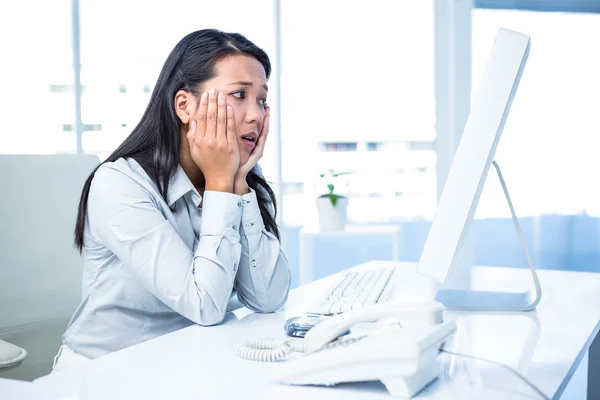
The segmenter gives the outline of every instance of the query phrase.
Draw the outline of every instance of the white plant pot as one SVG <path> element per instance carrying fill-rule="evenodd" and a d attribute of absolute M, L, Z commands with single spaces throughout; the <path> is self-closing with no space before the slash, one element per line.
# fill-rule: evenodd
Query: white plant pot
<path fill-rule="evenodd" d="M 339 197 L 334 208 L 329 197 L 318 197 L 316 201 L 318 215 L 320 228 L 322 232 L 343 231 L 345 227 L 347 219 L 347 215 L 348 197 Z"/>

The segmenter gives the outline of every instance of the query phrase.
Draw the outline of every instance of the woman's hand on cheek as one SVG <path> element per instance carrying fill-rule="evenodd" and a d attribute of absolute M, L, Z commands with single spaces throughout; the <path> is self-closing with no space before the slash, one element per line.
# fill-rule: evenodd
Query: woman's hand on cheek
<path fill-rule="evenodd" d="M 257 140 L 257 144 L 252 151 L 247 161 L 239 166 L 239 168 L 235 176 L 235 182 L 245 182 L 247 175 L 262 157 L 264 153 L 264 149 L 265 145 L 268 135 L 269 128 L 270 110 L 270 106 L 265 106 L 265 116 L 262 128 Z"/>
<path fill-rule="evenodd" d="M 239 166 L 240 158 L 232 108 L 227 106 L 223 95 L 218 93 L 214 88 L 207 93 L 203 93 L 197 113 L 193 116 L 187 136 L 192 159 L 202 172 L 206 183 L 205 190 L 211 190 L 229 192 L 233 192 L 234 179 Z"/>

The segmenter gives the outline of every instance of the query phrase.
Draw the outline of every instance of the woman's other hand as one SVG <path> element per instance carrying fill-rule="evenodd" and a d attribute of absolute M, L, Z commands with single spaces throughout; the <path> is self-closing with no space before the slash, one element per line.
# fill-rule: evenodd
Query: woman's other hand
<path fill-rule="evenodd" d="M 239 166 L 239 168 L 235 176 L 235 182 L 245 182 L 247 175 L 262 157 L 264 153 L 265 144 L 268 136 L 270 115 L 270 107 L 265 105 L 265 116 L 261 131 L 259 134 L 256 147 L 252 151 L 247 161 Z"/>
<path fill-rule="evenodd" d="M 209 190 L 229 192 L 233 191 L 234 178 L 239 167 L 240 159 L 232 108 L 227 106 L 223 93 L 218 93 L 214 88 L 202 94 L 199 107 L 190 124 L 190 128 L 187 135 L 192 159 L 202 172 L 206 181 L 205 190 Z"/>

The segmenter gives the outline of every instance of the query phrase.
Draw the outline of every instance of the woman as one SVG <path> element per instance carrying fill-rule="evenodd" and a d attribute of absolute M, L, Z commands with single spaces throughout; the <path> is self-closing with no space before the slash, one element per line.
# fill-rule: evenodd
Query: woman
<path fill-rule="evenodd" d="M 287 299 L 290 277 L 286 259 L 281 250 L 275 216 L 275 198 L 257 163 L 263 154 L 269 123 L 269 108 L 266 104 L 267 82 L 271 69 L 268 55 L 243 36 L 214 30 L 201 30 L 184 37 L 167 58 L 147 108 L 140 122 L 127 139 L 88 178 L 82 192 L 75 232 L 75 243 L 84 256 L 82 303 L 76 311 L 64 335 L 54 370 L 127 347 L 192 324 L 211 325 L 222 322 L 233 290 L 244 305 L 258 312 L 272 312 L 281 307 Z"/>

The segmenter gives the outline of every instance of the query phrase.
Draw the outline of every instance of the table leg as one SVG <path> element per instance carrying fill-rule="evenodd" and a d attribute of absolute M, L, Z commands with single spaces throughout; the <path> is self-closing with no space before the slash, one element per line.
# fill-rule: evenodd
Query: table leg
<path fill-rule="evenodd" d="M 600 340 L 598 334 L 593 341 L 590 347 L 588 355 L 588 364 L 587 387 L 587 399 L 600 399 Z"/>
<path fill-rule="evenodd" d="M 400 261 L 400 239 L 398 234 L 394 234 L 393 236 L 392 245 L 392 260 L 395 261 Z"/>

